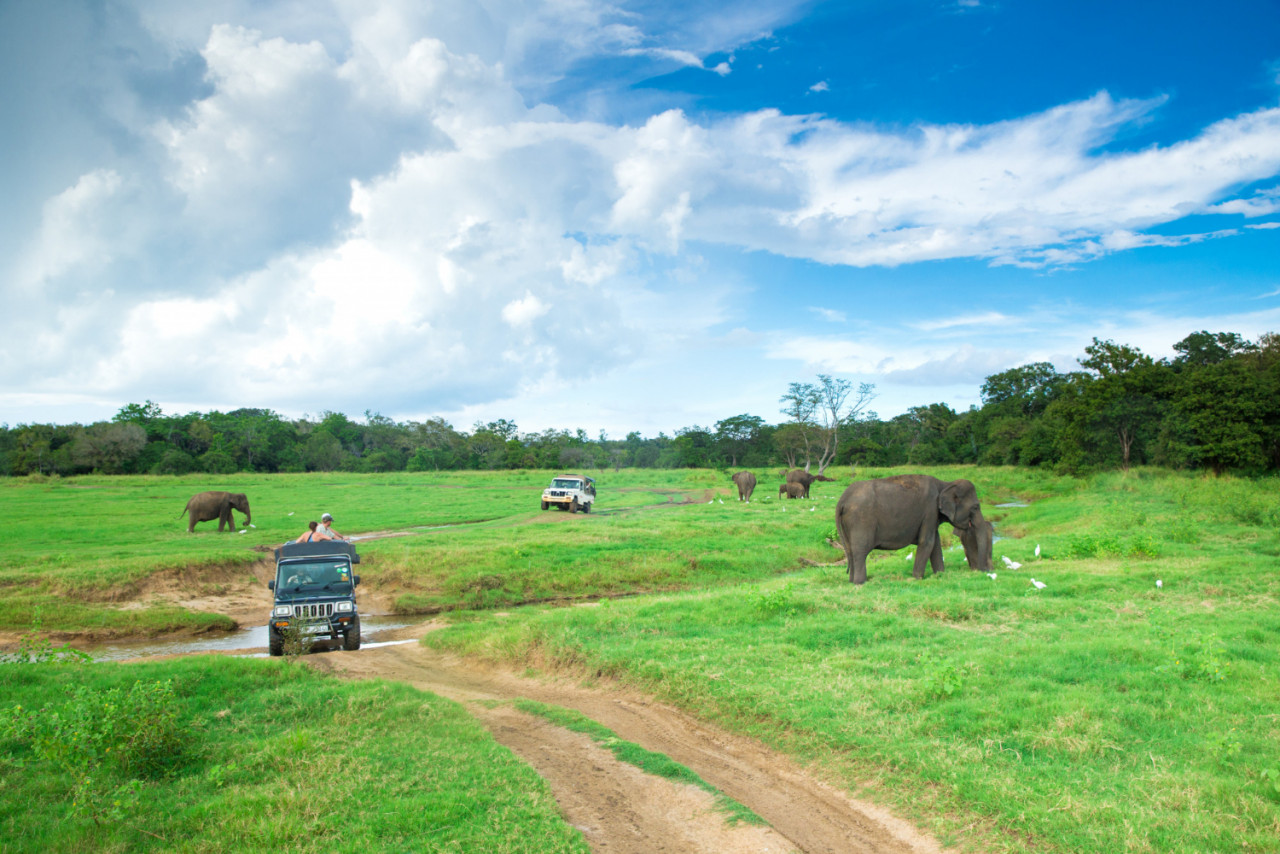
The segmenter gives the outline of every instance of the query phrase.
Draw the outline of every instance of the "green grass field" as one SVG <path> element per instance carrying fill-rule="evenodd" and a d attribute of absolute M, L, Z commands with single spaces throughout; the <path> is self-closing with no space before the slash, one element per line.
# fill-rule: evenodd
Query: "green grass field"
<path fill-rule="evenodd" d="M 38 606 L 46 629 L 142 631 L 198 625 L 218 616 L 120 609 L 116 603 L 152 573 L 232 568 L 251 562 L 328 509 L 343 534 L 393 530 L 411 533 L 362 544 L 364 583 L 393 591 L 404 612 L 447 612 L 453 624 L 426 642 L 528 668 L 561 668 L 641 688 L 729 729 L 759 738 L 970 851 L 1274 851 L 1280 834 L 1280 675 L 1280 521 L 1275 482 L 1144 471 L 1074 479 L 1006 468 L 951 468 L 930 473 L 973 479 L 997 531 L 995 579 L 966 570 L 958 544 L 946 537 L 948 573 L 916 581 L 903 552 L 873 554 L 867 586 L 848 585 L 839 551 L 828 545 L 840 483 L 815 483 L 812 501 L 777 501 L 777 472 L 761 472 L 757 500 L 740 506 L 726 474 L 704 471 L 597 473 L 601 500 L 590 516 L 539 511 L 536 496 L 552 472 L 403 475 L 286 475 L 220 479 L 100 478 L 0 482 L 0 511 L 15 542 L 0 558 L 0 628 L 21 632 Z M 257 529 L 219 536 L 210 522 L 189 537 L 177 515 L 189 494 L 209 487 L 248 492 Z M 286 670 L 279 662 L 247 662 L 239 679 Z M 192 803 L 220 796 L 207 781 L 187 791 Z M 31 697 L 57 697 L 57 685 L 34 682 Z M 203 664 L 147 665 L 191 676 Z M 598 608 L 562 608 L 556 602 L 599 598 Z M 21 783 L 13 798 L 37 796 Z"/>

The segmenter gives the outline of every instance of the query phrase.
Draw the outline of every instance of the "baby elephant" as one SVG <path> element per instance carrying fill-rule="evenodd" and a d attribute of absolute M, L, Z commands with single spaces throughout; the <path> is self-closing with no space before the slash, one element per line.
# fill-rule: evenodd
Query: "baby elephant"
<path fill-rule="evenodd" d="M 779 486 L 779 498 L 785 497 L 791 499 L 796 499 L 803 498 L 806 488 L 803 484 L 797 483 L 785 483 Z"/>
<path fill-rule="evenodd" d="M 195 523 L 218 519 L 220 534 L 227 525 L 233 531 L 237 530 L 231 509 L 239 510 L 244 516 L 244 524 L 248 525 L 251 519 L 249 503 L 245 494 L 220 491 L 207 491 L 191 496 L 183 512 L 189 517 L 188 533 L 193 533 Z"/>

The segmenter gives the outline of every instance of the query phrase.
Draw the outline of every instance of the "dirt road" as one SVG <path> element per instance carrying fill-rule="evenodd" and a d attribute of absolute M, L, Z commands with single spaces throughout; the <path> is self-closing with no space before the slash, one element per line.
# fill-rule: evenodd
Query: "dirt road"
<path fill-rule="evenodd" d="M 752 741 L 713 728 L 671 708 L 641 696 L 582 687 L 567 680 L 535 680 L 475 665 L 414 643 L 311 656 L 309 662 L 318 669 L 348 678 L 379 678 L 400 681 L 462 703 L 494 736 L 546 778 L 567 820 L 580 829 L 594 852 L 649 854 L 656 852 L 704 852 L 720 854 L 799 851 L 808 854 L 862 854 L 869 851 L 914 854 L 944 851 L 936 841 L 879 807 L 852 799 L 812 777 L 793 762 Z M 697 788 L 648 775 L 620 761 L 586 737 L 561 728 L 500 702 L 524 698 L 577 710 L 612 730 L 620 737 L 667 756 L 695 771 L 702 779 L 766 819 L 769 828 L 727 824 L 713 808 L 711 796 Z"/>

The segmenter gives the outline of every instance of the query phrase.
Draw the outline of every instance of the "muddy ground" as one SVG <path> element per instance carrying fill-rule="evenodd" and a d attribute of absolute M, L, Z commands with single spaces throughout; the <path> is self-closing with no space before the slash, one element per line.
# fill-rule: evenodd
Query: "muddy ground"
<path fill-rule="evenodd" d="M 643 695 L 616 689 L 585 688 L 568 678 L 530 679 L 411 643 L 310 657 L 311 666 L 347 679 L 378 678 L 403 682 L 460 702 L 504 744 L 546 779 L 566 819 L 582 831 L 593 851 L 644 854 L 655 852 L 803 852 L 811 854 L 913 853 L 944 851 L 936 840 L 874 804 L 850 798 L 787 758 L 756 742 L 715 728 Z M 695 787 L 652 776 L 616 759 L 588 738 L 514 709 L 507 701 L 522 697 L 577 710 L 624 738 L 687 766 L 714 787 L 750 808 L 769 826 L 729 825 L 713 808 L 711 795 Z M 404 633 L 417 636 L 431 627 L 427 623 Z"/>

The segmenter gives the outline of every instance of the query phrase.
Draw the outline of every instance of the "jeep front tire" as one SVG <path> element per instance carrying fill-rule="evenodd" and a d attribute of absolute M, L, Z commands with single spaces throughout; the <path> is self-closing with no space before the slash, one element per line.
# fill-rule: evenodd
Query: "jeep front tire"
<path fill-rule="evenodd" d="M 361 631 L 358 618 L 351 627 L 343 635 L 343 649 L 349 651 L 359 650 L 361 643 Z"/>

